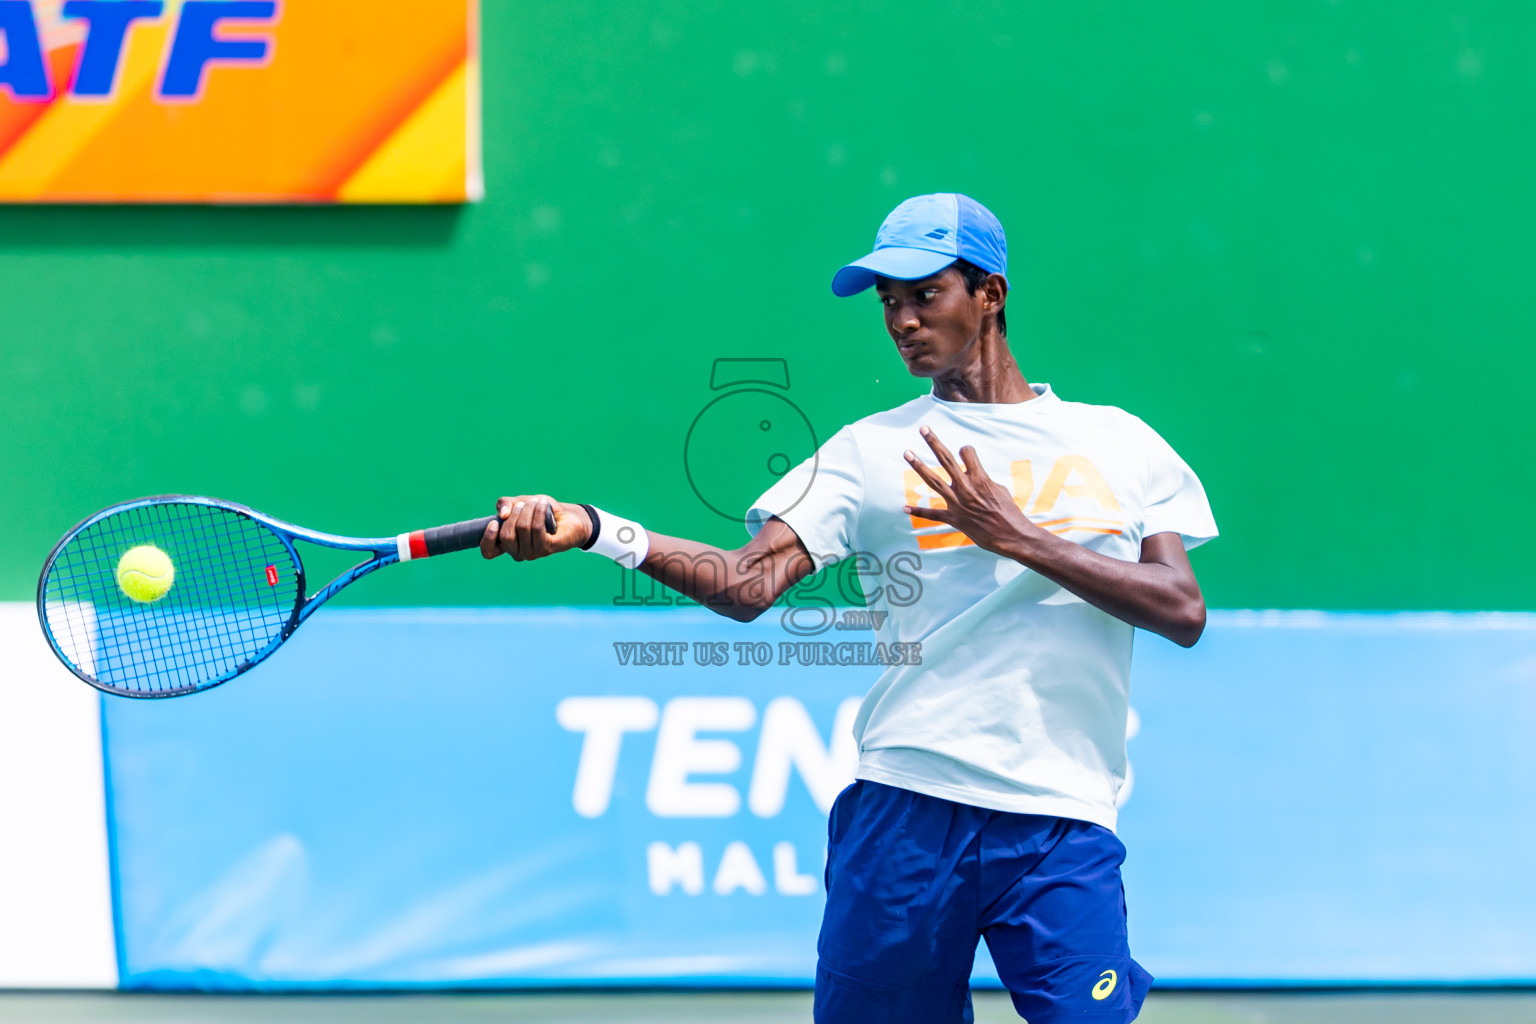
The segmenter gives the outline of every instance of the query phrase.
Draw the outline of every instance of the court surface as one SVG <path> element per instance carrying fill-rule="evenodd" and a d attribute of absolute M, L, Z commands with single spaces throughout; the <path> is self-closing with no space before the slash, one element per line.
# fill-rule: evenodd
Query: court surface
<path fill-rule="evenodd" d="M 810 993 L 582 994 L 237 996 L 46 993 L 0 992 L 0 1022 L 7 1024 L 347 1024 L 685 1024 L 708 1021 L 735 1024 L 805 1024 L 810 1021 Z M 1515 992 L 1357 993 L 1153 993 L 1139 1019 L 1142 1024 L 1536 1024 L 1536 991 Z M 998 1024 L 1019 1020 L 1004 994 L 986 991 L 975 996 L 976 1024 Z"/>

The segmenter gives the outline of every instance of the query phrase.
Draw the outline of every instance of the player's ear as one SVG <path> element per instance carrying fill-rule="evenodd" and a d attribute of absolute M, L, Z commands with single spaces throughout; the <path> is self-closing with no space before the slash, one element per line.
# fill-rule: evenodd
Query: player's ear
<path fill-rule="evenodd" d="M 978 290 L 983 297 L 983 312 L 1000 312 L 1005 308 L 1008 290 L 1008 284 L 1006 278 L 999 274 L 994 273 L 989 275 Z"/>
<path fill-rule="evenodd" d="M 996 312 L 1008 305 L 1008 279 L 998 273 L 989 273 L 979 289 L 983 296 L 982 303 L 982 309 L 989 313 Z"/>

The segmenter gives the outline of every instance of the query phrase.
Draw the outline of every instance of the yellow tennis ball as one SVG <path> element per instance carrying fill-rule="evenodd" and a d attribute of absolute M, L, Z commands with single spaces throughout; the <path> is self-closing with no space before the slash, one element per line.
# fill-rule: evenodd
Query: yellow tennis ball
<path fill-rule="evenodd" d="M 173 586 L 175 575 L 174 567 L 168 556 L 156 546 L 147 544 L 133 547 L 121 557 L 116 570 L 116 579 L 124 594 L 135 602 L 150 603 L 160 600 Z"/>

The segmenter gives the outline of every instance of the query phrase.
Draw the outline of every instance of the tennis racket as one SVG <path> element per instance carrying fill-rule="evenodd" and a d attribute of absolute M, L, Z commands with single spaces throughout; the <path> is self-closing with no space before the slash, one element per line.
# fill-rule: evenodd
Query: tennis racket
<path fill-rule="evenodd" d="M 297 527 L 241 505 L 206 497 L 161 496 L 114 505 L 92 515 L 70 530 L 49 554 L 39 580 L 37 600 L 40 623 L 56 655 L 78 678 L 107 693 L 134 698 L 172 697 L 202 691 L 233 679 L 264 661 L 317 609 L 349 584 L 389 564 L 476 548 L 492 516 L 385 538 L 348 538 Z M 118 583 L 118 563 L 127 550 L 152 544 L 170 558 L 175 581 L 158 601 L 133 601 Z M 312 595 L 307 595 L 305 571 L 294 541 L 364 553 L 364 559 Z M 545 531 L 556 530 L 552 510 L 546 509 Z"/>

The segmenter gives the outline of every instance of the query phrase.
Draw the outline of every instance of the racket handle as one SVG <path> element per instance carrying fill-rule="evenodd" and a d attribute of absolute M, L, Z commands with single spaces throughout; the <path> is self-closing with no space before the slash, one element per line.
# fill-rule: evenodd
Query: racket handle
<path fill-rule="evenodd" d="M 397 550 L 401 562 L 477 548 L 489 524 L 498 520 L 498 516 L 489 516 L 400 535 L 397 539 Z M 547 507 L 544 524 L 546 532 L 553 534 L 556 528 L 552 507 Z"/>

